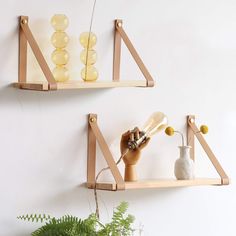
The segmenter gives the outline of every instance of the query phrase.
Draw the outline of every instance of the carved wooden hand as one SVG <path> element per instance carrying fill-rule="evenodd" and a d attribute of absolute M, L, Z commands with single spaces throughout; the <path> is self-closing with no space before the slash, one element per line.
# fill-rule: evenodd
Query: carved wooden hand
<path fill-rule="evenodd" d="M 129 140 L 133 137 L 131 136 L 134 135 L 134 139 L 137 139 L 137 137 L 139 134 L 139 130 L 138 130 L 134 133 L 133 133 L 130 131 L 128 131 L 122 135 L 120 145 L 121 154 L 127 153 L 124 155 L 123 160 L 125 164 L 125 175 L 124 177 L 125 181 L 137 181 L 136 167 L 135 166 L 140 158 L 141 154 L 141 150 L 146 147 L 150 140 L 150 138 L 147 139 L 137 148 L 134 150 L 130 149 L 129 150 L 127 145 Z M 127 148 L 128 149 L 128 153 L 127 150 Z"/>

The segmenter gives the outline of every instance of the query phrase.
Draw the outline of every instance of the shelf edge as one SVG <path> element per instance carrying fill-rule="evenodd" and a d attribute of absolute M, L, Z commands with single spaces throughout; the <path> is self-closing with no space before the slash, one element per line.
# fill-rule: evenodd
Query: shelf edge
<path fill-rule="evenodd" d="M 74 89 L 90 89 L 107 88 L 128 87 L 147 87 L 147 85 L 146 81 L 142 80 L 134 80 L 114 81 L 105 81 L 87 82 L 72 80 L 71 81 L 65 82 L 58 82 L 57 85 L 57 89 L 59 90 Z M 17 82 L 13 83 L 13 86 L 20 89 L 32 90 L 43 91 L 47 91 L 49 90 L 48 86 L 48 82 L 41 81 L 37 82 Z"/>
<path fill-rule="evenodd" d="M 221 180 L 222 179 L 216 178 L 196 178 L 198 179 L 190 180 L 177 180 L 173 179 L 161 180 L 151 180 L 135 182 L 125 182 L 125 190 L 141 189 L 162 188 L 186 187 L 195 186 L 216 185 L 222 185 Z M 116 183 L 112 183 L 100 182 L 95 185 L 97 185 L 97 189 L 102 190 L 115 191 L 120 189 L 117 189 Z M 91 183 L 87 183 L 87 187 L 91 189 L 93 189 L 95 184 Z"/>

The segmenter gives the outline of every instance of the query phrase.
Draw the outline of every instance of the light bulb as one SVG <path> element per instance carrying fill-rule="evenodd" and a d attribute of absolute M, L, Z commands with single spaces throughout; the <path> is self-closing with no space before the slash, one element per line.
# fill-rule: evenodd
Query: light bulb
<path fill-rule="evenodd" d="M 152 136 L 165 128 L 167 128 L 166 127 L 168 123 L 167 117 L 161 112 L 154 112 L 149 118 L 145 124 L 142 131 L 140 132 L 139 137 L 138 139 L 128 141 L 128 148 L 133 150 L 139 147 L 146 139 L 151 137 Z M 137 128 L 135 128 L 133 132 L 136 132 Z M 132 131 L 131 132 L 132 134 Z"/>
<path fill-rule="evenodd" d="M 143 132 L 145 133 L 147 138 L 152 136 L 158 132 L 162 130 L 167 127 L 168 122 L 167 117 L 161 112 L 154 112 L 149 118 L 145 124 L 143 128 Z"/>

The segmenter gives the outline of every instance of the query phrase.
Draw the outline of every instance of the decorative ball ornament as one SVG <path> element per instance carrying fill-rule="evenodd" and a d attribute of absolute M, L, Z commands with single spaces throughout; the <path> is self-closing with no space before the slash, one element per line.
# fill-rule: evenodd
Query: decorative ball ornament
<path fill-rule="evenodd" d="M 57 49 L 55 50 L 54 50 L 51 56 L 53 58 L 51 58 L 54 64 L 57 65 L 65 65 L 67 64 L 69 59 L 69 55 L 67 51 L 63 49 Z"/>
<path fill-rule="evenodd" d="M 80 44 L 86 49 L 88 48 L 89 49 L 93 48 L 96 44 L 97 43 L 97 39 L 96 35 L 92 32 L 85 32 L 81 33 L 79 40 L 80 40 Z"/>
<path fill-rule="evenodd" d="M 62 14 L 55 14 L 51 19 L 51 23 L 52 27 L 56 30 L 54 31 L 65 31 L 65 30 L 68 26 L 69 25 L 69 21 L 66 15 Z"/>
<path fill-rule="evenodd" d="M 88 49 L 84 49 L 81 53 L 80 56 L 80 60 L 81 58 L 82 63 L 86 65 L 86 60 L 87 60 L 87 64 L 88 66 L 91 65 L 95 64 L 97 59 L 97 54 L 95 50 L 91 49 L 87 50 Z M 88 58 L 88 60 L 86 59 Z"/>
<path fill-rule="evenodd" d="M 168 126 L 165 130 L 165 133 L 169 136 L 173 136 L 175 131 L 174 128 L 169 126 L 169 128 Z"/>
<path fill-rule="evenodd" d="M 91 32 L 82 32 L 79 39 L 80 43 L 84 49 L 83 50 L 80 55 L 80 59 L 81 61 L 85 66 L 81 71 L 81 76 L 84 81 L 89 81 L 87 82 L 96 81 L 98 77 L 98 73 L 97 69 L 93 66 L 96 62 L 97 60 L 97 54 L 95 50 L 92 48 L 96 45 L 97 39 L 97 38 L 95 34 Z"/>
<path fill-rule="evenodd" d="M 54 68 L 53 73 L 54 77 L 57 82 L 63 82 L 68 80 L 69 78 L 69 72 L 67 68 L 63 66 L 58 66 Z"/>
<path fill-rule="evenodd" d="M 55 31 L 52 36 L 51 38 L 51 42 L 55 49 L 52 53 L 51 58 L 53 62 L 56 66 L 53 71 L 53 73 L 54 77 L 57 82 L 64 82 L 68 80 L 69 80 L 69 74 L 68 70 L 66 66 L 69 60 L 69 54 L 65 49 L 68 44 L 69 40 L 69 39 L 68 35 L 63 31 L 69 26 L 69 21 L 66 15 L 60 14 L 55 14 L 51 19 L 51 24 Z"/>
<path fill-rule="evenodd" d="M 64 32 L 63 32 L 58 31 L 54 32 L 51 38 L 51 42 L 54 47 L 57 48 L 65 48 L 67 45 L 69 41 L 69 39 L 68 35 Z"/>
<path fill-rule="evenodd" d="M 201 133 L 206 134 L 208 133 L 208 126 L 204 125 L 201 125 L 200 128 Z"/>
<path fill-rule="evenodd" d="M 88 81 L 94 81 L 98 78 L 98 74 L 97 69 L 93 66 L 86 66 L 88 67 L 84 67 L 81 72 L 81 76 L 83 80 Z"/>

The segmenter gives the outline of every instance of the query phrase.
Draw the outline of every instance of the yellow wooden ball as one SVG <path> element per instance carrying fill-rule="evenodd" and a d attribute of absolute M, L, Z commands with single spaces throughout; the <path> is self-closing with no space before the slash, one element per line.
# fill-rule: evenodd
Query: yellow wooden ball
<path fill-rule="evenodd" d="M 174 134 L 174 128 L 169 126 L 169 128 L 168 126 L 165 130 L 165 133 L 169 136 L 175 135 Z"/>
<path fill-rule="evenodd" d="M 208 133 L 208 126 L 204 125 L 201 125 L 200 129 L 201 133 L 206 134 Z"/>
<path fill-rule="evenodd" d="M 84 48 L 91 48 L 95 46 L 97 41 L 97 38 L 95 34 L 91 32 L 85 32 L 81 33 L 81 34 L 79 39 L 81 44 Z M 89 44 L 88 46 L 88 42 L 89 40 Z"/>
<path fill-rule="evenodd" d="M 62 14 L 55 14 L 51 19 L 51 24 L 53 28 L 57 31 L 63 31 L 68 27 L 69 23 L 69 21 L 66 15 Z"/>

